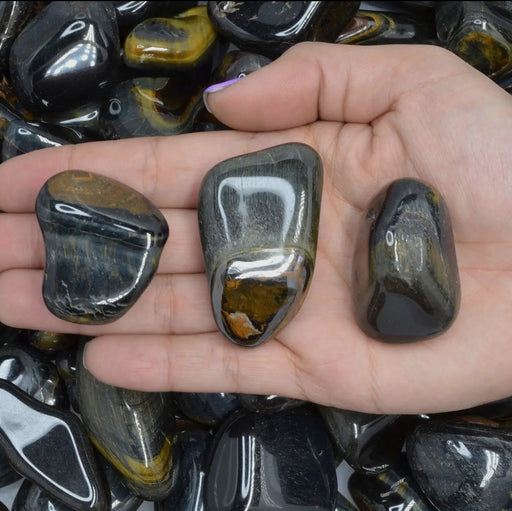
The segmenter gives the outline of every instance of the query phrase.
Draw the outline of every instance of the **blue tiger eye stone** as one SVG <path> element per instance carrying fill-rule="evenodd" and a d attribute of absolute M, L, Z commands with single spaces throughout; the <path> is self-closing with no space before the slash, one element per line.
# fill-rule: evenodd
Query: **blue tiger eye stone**
<path fill-rule="evenodd" d="M 323 176 L 323 168 L 319 155 L 306 144 L 290 143 L 230 159 L 218 164 L 207 173 L 201 186 L 198 209 L 200 233 L 214 316 L 220 330 L 230 341 L 245 346 L 254 346 L 261 343 L 287 324 L 298 311 L 307 293 L 315 262 Z"/>
<path fill-rule="evenodd" d="M 446 331 L 456 318 L 460 301 L 460 287 L 454 240 L 447 204 L 436 190 L 423 182 L 412 179 L 401 179 L 392 183 L 373 200 L 363 218 L 354 258 L 354 307 L 357 321 L 362 330 L 371 337 L 390 342 L 408 342 L 432 337 Z"/>

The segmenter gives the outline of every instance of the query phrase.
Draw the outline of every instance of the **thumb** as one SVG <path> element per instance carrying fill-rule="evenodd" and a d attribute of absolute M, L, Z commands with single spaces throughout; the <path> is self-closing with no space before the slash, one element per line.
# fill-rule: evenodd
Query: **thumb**
<path fill-rule="evenodd" d="M 427 45 L 407 45 L 355 46 L 327 43 L 306 43 L 297 44 L 272 63 L 243 78 L 214 85 L 205 90 L 204 98 L 208 109 L 223 123 L 235 129 L 250 131 L 265 131 L 285 129 L 301 126 L 318 120 L 363 123 L 368 123 L 390 110 L 401 95 L 416 89 L 427 81 L 444 80 L 448 75 L 467 71 L 472 68 L 449 51 L 439 47 Z"/>

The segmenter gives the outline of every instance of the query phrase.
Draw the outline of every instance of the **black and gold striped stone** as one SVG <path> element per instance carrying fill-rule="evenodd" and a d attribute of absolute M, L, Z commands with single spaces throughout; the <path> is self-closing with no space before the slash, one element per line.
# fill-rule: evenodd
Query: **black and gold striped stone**
<path fill-rule="evenodd" d="M 57 317 L 71 322 L 95 324 L 107 323 L 120 317 L 132 306 L 146 288 L 157 268 L 161 252 L 168 236 L 168 227 L 165 219 L 159 210 L 140 193 L 117 181 L 89 172 L 70 170 L 58 174 L 49 179 L 41 189 L 36 202 L 36 212 L 43 234 L 46 251 L 46 262 L 43 287 L 43 297 L 48 308 Z"/>
<path fill-rule="evenodd" d="M 392 183 L 372 201 L 362 222 L 354 260 L 354 306 L 357 321 L 364 332 L 372 337 L 391 342 L 407 342 L 432 337 L 445 331 L 453 322 L 458 311 L 460 299 L 460 288 L 455 248 L 449 213 L 445 201 L 434 188 L 414 179 L 401 179 Z"/>
<path fill-rule="evenodd" d="M 222 333 L 233 342 L 246 346 L 257 345 L 282 328 L 298 311 L 305 297 L 312 274 L 315 259 L 323 173 L 321 161 L 317 153 L 305 144 L 290 143 L 230 159 L 218 164 L 206 175 L 201 188 L 198 210 L 201 238 L 210 288 L 213 312 L 218 326 Z"/>

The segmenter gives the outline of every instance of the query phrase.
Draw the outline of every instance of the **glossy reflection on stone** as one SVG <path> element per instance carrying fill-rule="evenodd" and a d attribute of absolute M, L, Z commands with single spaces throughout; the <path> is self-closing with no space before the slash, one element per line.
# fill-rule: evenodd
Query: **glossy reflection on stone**
<path fill-rule="evenodd" d="M 109 2 L 50 2 L 22 31 L 13 43 L 10 55 L 10 74 L 15 89 L 26 106 L 30 109 L 38 111 L 61 109 L 76 106 L 85 98 L 99 97 L 114 81 L 120 64 L 120 45 L 115 10 Z"/>
<path fill-rule="evenodd" d="M 188 418 L 199 423 L 211 426 L 217 426 L 222 422 L 236 409 L 241 405 L 236 394 L 228 393 L 175 393 L 174 398 L 178 407 Z"/>
<path fill-rule="evenodd" d="M 62 411 L 38 401 L 19 389 L 14 384 L 0 379 L 0 447 L 5 450 L 10 462 L 17 472 L 41 486 L 52 495 L 76 511 L 104 511 L 107 504 L 106 494 L 97 467 L 93 451 L 77 416 L 70 412 Z"/>
<path fill-rule="evenodd" d="M 27 333 L 27 341 L 30 346 L 50 355 L 58 351 L 75 347 L 82 341 L 87 339 L 87 337 L 73 334 L 65 334 L 56 332 L 35 330 L 29 330 Z"/>
<path fill-rule="evenodd" d="M 408 465 L 404 462 L 398 467 L 389 470 L 378 475 L 366 475 L 355 472 L 348 478 L 348 488 L 353 499 L 360 511 L 436 511 L 424 495 L 411 474 Z"/>
<path fill-rule="evenodd" d="M 392 183 L 372 201 L 362 222 L 354 260 L 354 308 L 358 324 L 367 335 L 389 342 L 408 342 L 428 338 L 440 334 L 450 327 L 457 314 L 460 300 L 460 288 L 454 241 L 448 208 L 444 200 L 436 190 L 424 183 L 413 179 L 401 179 Z"/>
<path fill-rule="evenodd" d="M 206 509 L 221 511 L 241 510 L 262 511 L 299 509 L 305 511 L 331 511 L 335 505 L 337 490 L 336 473 L 331 445 L 323 422 L 319 416 L 307 407 L 300 407 L 274 414 L 254 413 L 241 409 L 233 413 L 216 434 L 207 474 L 206 491 Z"/>
<path fill-rule="evenodd" d="M 218 38 L 217 33 L 207 14 L 207 9 L 205 5 L 194 7 L 173 18 L 148 18 L 136 26 L 127 37 L 124 44 L 124 61 L 127 66 L 141 71 L 145 71 L 166 76 L 176 72 L 197 70 L 201 67 L 206 67 L 204 75 L 209 76 L 213 67 L 212 59 L 216 43 Z"/>
<path fill-rule="evenodd" d="M 56 367 L 53 363 L 41 354 L 27 347 L 15 346 L 5 346 L 0 348 L 0 379 L 8 381 L 12 383 L 25 392 L 36 399 L 48 405 L 60 408 L 64 408 L 66 404 L 65 395 L 61 380 Z"/>
<path fill-rule="evenodd" d="M 8 125 L 3 138 L 1 158 L 5 161 L 16 156 L 33 151 L 50 147 L 56 147 L 69 144 L 69 142 L 59 137 L 53 135 L 37 126 L 28 123 L 21 120 L 12 120 Z"/>
<path fill-rule="evenodd" d="M 80 413 L 84 424 L 93 443 L 102 454 L 121 474 L 125 483 L 133 493 L 147 500 L 160 500 L 168 496 L 177 482 L 176 477 L 180 457 L 176 439 L 176 429 L 172 403 L 172 397 L 170 393 L 139 392 L 111 386 L 98 381 L 81 363 L 82 357 L 78 355 L 77 385 Z"/>
<path fill-rule="evenodd" d="M 472 418 L 465 420 L 451 420 L 433 419 L 420 423 L 408 437 L 406 445 L 407 456 L 413 475 L 423 491 L 438 509 L 449 509 L 455 511 L 490 511 L 512 509 L 511 489 L 512 485 L 512 431 L 501 427 L 491 421 Z"/>
<path fill-rule="evenodd" d="M 200 193 L 198 209 L 200 233 L 215 320 L 222 333 L 237 345 L 252 346 L 259 344 L 285 326 L 298 311 L 305 297 L 312 274 L 315 262 L 323 173 L 320 157 L 313 149 L 303 144 L 290 143 L 226 160 L 213 167 L 204 178 Z"/>
<path fill-rule="evenodd" d="M 204 492 L 207 475 L 207 461 L 212 441 L 212 437 L 210 433 L 206 431 L 185 431 L 180 433 L 179 437 L 179 441 L 183 455 L 177 476 L 179 483 L 176 487 L 166 499 L 155 503 L 155 511 L 204 511 L 205 507 L 204 496 Z"/>
<path fill-rule="evenodd" d="M 103 137 L 107 139 L 117 139 L 133 137 L 175 135 L 190 132 L 197 117 L 203 108 L 202 89 L 196 84 L 191 84 L 189 79 L 179 76 L 168 78 L 162 77 L 158 78 L 144 77 L 122 82 L 116 86 L 107 98 L 102 106 L 100 120 L 100 130 Z"/>
<path fill-rule="evenodd" d="M 346 461 L 354 470 L 367 474 L 377 474 L 388 470 L 401 460 L 401 455 L 406 436 L 412 425 L 417 419 L 413 416 L 370 414 L 330 407 L 319 406 L 319 411 L 325 421 L 333 442 L 338 459 Z"/>
<path fill-rule="evenodd" d="M 302 1 L 290 2 L 253 2 L 209 1 L 208 6 L 210 16 L 218 31 L 241 50 L 249 51 L 275 58 L 298 42 L 309 40 L 333 42 L 357 11 L 361 2 L 335 2 L 331 1 L 321 2 Z"/>
<path fill-rule="evenodd" d="M 92 173 L 80 171 L 64 171 L 50 178 L 41 189 L 36 202 L 36 212 L 43 234 L 46 251 L 46 262 L 43 287 L 43 296 L 48 309 L 57 317 L 71 322 L 97 324 L 113 321 L 123 315 L 134 303 L 146 288 L 157 268 L 161 252 L 168 236 L 167 222 L 160 211 L 140 193 L 117 181 Z"/>
<path fill-rule="evenodd" d="M 259 69 L 271 63 L 273 61 L 267 57 L 255 53 L 236 50 L 232 50 L 224 56 L 220 65 L 216 72 L 215 82 L 219 83 L 246 76 Z"/>
<path fill-rule="evenodd" d="M 421 17 L 399 12 L 397 13 L 376 12 L 361 10 L 356 14 L 336 40 L 336 43 L 365 45 L 370 44 L 403 44 L 420 43 L 426 41 L 436 39 L 436 34 L 435 21 L 433 16 Z"/>

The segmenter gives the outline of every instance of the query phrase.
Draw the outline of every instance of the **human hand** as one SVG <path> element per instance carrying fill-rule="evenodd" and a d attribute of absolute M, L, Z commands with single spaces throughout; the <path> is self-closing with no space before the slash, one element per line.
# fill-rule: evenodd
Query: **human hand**
<path fill-rule="evenodd" d="M 168 137 L 99 142 L 39 151 L 4 162 L 0 171 L 0 239 L 0 321 L 11 326 L 97 336 L 87 346 L 85 361 L 90 371 L 109 384 L 143 390 L 277 394 L 344 408 L 376 413 L 423 413 L 463 408 L 511 395 L 512 287 L 512 224 L 509 219 L 512 204 L 510 162 L 512 158 L 512 98 L 479 72 L 442 48 L 415 45 L 362 47 L 307 42 L 294 47 L 275 62 L 223 90 L 209 95 L 208 102 L 215 116 L 235 130 Z M 276 337 L 253 349 L 237 347 L 219 334 L 212 315 L 197 226 L 197 195 L 203 175 L 214 165 L 223 159 L 287 142 L 304 142 L 319 151 L 325 170 L 316 265 L 309 292 L 299 313 Z M 142 192 L 162 210 L 170 225 L 170 236 L 162 255 L 158 273 L 136 304 L 121 319 L 108 325 L 84 326 L 65 322 L 49 314 L 41 295 L 45 249 L 34 212 L 35 197 L 50 175 L 66 169 L 83 169 L 115 178 Z M 435 186 L 445 198 L 450 209 L 456 245 L 462 293 L 459 315 L 451 329 L 437 338 L 410 344 L 393 345 L 367 338 L 355 324 L 351 293 L 354 245 L 360 220 L 373 196 L 394 179 L 411 176 Z"/>

